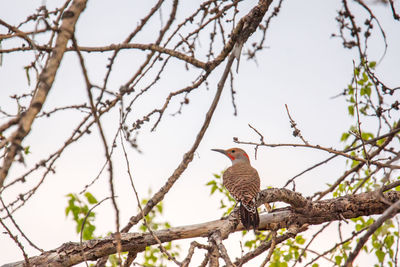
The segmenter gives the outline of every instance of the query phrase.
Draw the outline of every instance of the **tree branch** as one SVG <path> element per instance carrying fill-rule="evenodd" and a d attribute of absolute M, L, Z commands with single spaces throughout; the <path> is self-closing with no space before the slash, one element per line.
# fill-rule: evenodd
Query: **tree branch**
<path fill-rule="evenodd" d="M 338 198 L 311 202 L 306 206 L 302 207 L 278 209 L 270 213 L 266 213 L 260 214 L 260 230 L 274 230 L 284 228 L 290 229 L 294 227 L 302 227 L 305 225 L 314 225 L 321 224 L 325 222 L 347 219 L 376 214 L 382 214 L 389 206 L 385 203 L 381 202 L 377 195 L 377 191 L 345 196 Z M 88 260 L 96 260 L 102 257 L 116 253 L 116 239 L 113 235 L 100 239 L 95 239 L 81 243 L 83 244 L 69 242 L 56 249 L 45 252 L 38 256 L 28 258 L 32 265 L 36 265 L 43 264 L 47 266 L 70 266 Z M 176 240 L 199 237 L 207 237 L 211 235 L 216 231 L 220 231 L 221 235 L 221 240 L 227 238 L 231 232 L 240 231 L 244 229 L 241 224 L 237 225 L 238 222 L 237 209 L 231 215 L 223 219 L 192 225 L 176 227 L 164 230 L 154 231 L 153 234 L 162 242 L 168 242 Z M 151 233 L 121 233 L 121 252 L 128 251 L 132 253 L 138 253 L 144 251 L 147 246 L 159 244 Z M 266 189 L 261 192 L 261 197 L 259 203 L 270 201 L 273 195 L 289 195 L 286 190 L 278 194 L 279 189 Z M 391 202 L 395 202 L 400 200 L 400 192 L 394 191 L 390 191 L 383 194 L 386 199 Z M 23 266 L 25 261 L 8 264 L 7 267 Z M 296 203 L 296 199 L 291 199 L 290 202 Z M 280 243 L 280 237 L 277 237 L 276 242 Z M 292 191 L 292 197 L 298 194 Z M 239 265 L 235 261 L 234 265 Z"/>
<path fill-rule="evenodd" d="M 32 124 L 43 105 L 52 86 L 58 69 L 66 49 L 67 43 L 71 38 L 74 31 L 76 23 L 81 13 L 86 8 L 86 0 L 74 0 L 70 8 L 64 13 L 63 21 L 56 41 L 55 47 L 47 62 L 47 63 L 39 78 L 36 91 L 33 97 L 29 107 L 26 112 L 22 114 L 19 123 L 17 130 L 9 137 L 11 144 L 5 157 L 0 172 L 0 189 L 2 188 L 7 175 L 16 155 L 20 150 L 23 139 L 27 136 L 31 129 Z"/>
<path fill-rule="evenodd" d="M 221 94 L 227 77 L 234 59 L 233 53 L 229 57 L 229 58 L 223 74 L 218 84 L 216 94 L 212 103 L 206 115 L 206 117 L 202 127 L 198 134 L 192 147 L 184 156 L 183 160 L 174 172 L 168 179 L 165 185 L 151 198 L 143 209 L 144 216 L 157 204 L 157 203 L 163 199 L 165 195 L 184 171 L 192 160 L 193 156 L 205 133 L 218 103 Z M 241 19 L 242 23 L 239 23 L 234 30 L 230 42 L 233 42 L 232 47 L 236 40 L 233 36 L 236 34 L 237 38 L 246 41 L 249 36 L 256 30 L 259 23 L 262 19 L 272 1 L 268 0 L 264 0 L 259 2 L 257 6 L 252 9 L 246 16 Z M 130 219 L 129 223 L 122 230 L 122 232 L 126 232 L 142 218 L 142 213 L 140 213 Z M 227 51 L 228 47 L 228 44 L 221 53 L 220 55 L 224 53 L 228 54 L 232 50 Z M 219 64 L 225 57 L 218 62 L 218 56 L 214 64 Z M 240 26 L 247 21 L 246 27 Z"/>
<path fill-rule="evenodd" d="M 400 207 L 400 200 L 398 200 L 386 210 L 381 217 L 380 217 L 371 225 L 366 233 L 362 236 L 358 242 L 356 247 L 352 253 L 349 256 L 345 264 L 344 265 L 345 267 L 349 267 L 353 266 L 353 262 L 364 245 L 368 240 L 371 235 L 387 220 L 391 218 L 396 215 L 399 211 Z"/>

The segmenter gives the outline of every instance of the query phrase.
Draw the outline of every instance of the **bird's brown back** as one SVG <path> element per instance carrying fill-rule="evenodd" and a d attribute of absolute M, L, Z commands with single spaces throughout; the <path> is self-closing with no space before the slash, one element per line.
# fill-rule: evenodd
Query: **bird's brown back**
<path fill-rule="evenodd" d="M 230 193 L 237 201 L 241 201 L 245 204 L 249 204 L 257 195 L 260 190 L 260 179 L 258 174 L 256 170 L 250 164 L 246 163 L 238 163 L 233 165 L 226 170 L 223 175 L 223 183 L 226 188 Z"/>

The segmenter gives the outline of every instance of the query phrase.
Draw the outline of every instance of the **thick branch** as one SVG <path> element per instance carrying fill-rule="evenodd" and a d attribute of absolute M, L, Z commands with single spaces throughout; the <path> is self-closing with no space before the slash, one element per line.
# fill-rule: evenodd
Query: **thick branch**
<path fill-rule="evenodd" d="M 3 165 L 0 170 L 0 188 L 3 187 L 4 181 L 13 162 L 16 155 L 21 148 L 21 144 L 23 140 L 29 133 L 33 122 L 40 111 L 45 101 L 54 81 L 58 69 L 66 49 L 67 43 L 71 38 L 74 31 L 76 23 L 81 13 L 86 8 L 86 0 L 74 0 L 70 8 L 64 13 L 63 21 L 56 41 L 55 47 L 48 60 L 46 65 L 39 78 L 37 89 L 28 109 L 21 117 L 18 128 L 10 137 L 11 146 L 9 148 L 3 162 Z"/>
<path fill-rule="evenodd" d="M 311 202 L 304 207 L 280 209 L 268 214 L 269 213 L 260 214 L 260 230 L 274 230 L 282 228 L 289 228 L 295 225 L 299 226 L 315 224 L 314 225 L 336 220 L 347 219 L 376 214 L 381 214 L 389 207 L 386 203 L 382 203 L 378 195 L 378 191 L 345 196 L 340 198 Z M 88 260 L 95 260 L 104 256 L 116 253 L 116 239 L 112 236 L 101 239 L 96 239 L 81 243 L 81 247 L 79 243 L 66 243 L 57 249 L 46 252 L 39 256 L 32 257 L 28 260 L 34 265 L 59 266 L 70 266 Z M 161 242 L 168 242 L 176 240 L 199 237 L 208 237 L 216 231 L 221 231 L 221 236 L 224 240 L 230 232 L 243 230 L 243 226 L 240 224 L 235 228 L 231 228 L 237 221 L 236 211 L 227 218 L 194 225 L 176 227 L 164 230 L 154 231 L 154 235 L 156 235 Z M 157 240 L 149 233 L 122 233 L 121 240 L 122 251 L 141 252 L 145 250 L 146 246 L 157 244 Z M 386 200 L 393 203 L 400 199 L 400 192 L 394 191 L 390 191 L 383 194 Z M 279 189 L 266 189 L 261 194 L 260 203 L 270 201 L 269 191 L 273 194 Z M 8 267 L 19 266 L 23 266 L 24 261 L 7 265 Z M 286 190 L 283 194 L 288 195 Z"/>
<path fill-rule="evenodd" d="M 264 204 L 262 203 L 276 202 L 280 201 L 289 204 L 294 207 L 304 207 L 312 202 L 303 197 L 300 193 L 296 192 L 284 188 L 278 189 L 280 188 L 272 188 L 261 191 L 259 194 L 259 205 Z"/>

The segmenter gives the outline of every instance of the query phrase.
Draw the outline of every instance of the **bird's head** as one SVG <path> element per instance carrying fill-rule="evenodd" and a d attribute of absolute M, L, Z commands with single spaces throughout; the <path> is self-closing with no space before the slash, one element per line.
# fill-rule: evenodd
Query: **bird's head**
<path fill-rule="evenodd" d="M 230 158 L 232 162 L 232 164 L 235 164 L 241 162 L 245 162 L 250 163 L 249 157 L 245 151 L 239 148 L 231 148 L 226 150 L 220 149 L 212 149 L 210 150 L 215 151 L 223 154 Z"/>

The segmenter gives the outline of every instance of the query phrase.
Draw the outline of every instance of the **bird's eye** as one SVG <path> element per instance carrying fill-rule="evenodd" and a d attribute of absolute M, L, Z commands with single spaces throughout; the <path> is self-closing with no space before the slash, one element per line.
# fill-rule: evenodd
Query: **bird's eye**
<path fill-rule="evenodd" d="M 235 153 L 235 150 L 231 150 L 232 153 Z"/>

